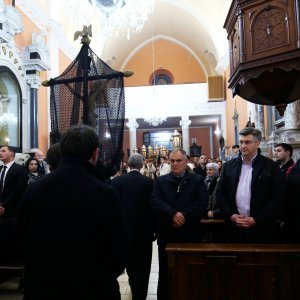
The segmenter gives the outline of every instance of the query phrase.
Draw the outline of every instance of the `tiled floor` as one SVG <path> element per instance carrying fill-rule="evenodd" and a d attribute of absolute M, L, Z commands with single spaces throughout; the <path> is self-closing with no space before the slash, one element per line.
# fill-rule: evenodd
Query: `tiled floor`
<path fill-rule="evenodd" d="M 157 299 L 156 295 L 157 291 L 158 275 L 158 254 L 157 245 L 155 241 L 153 244 L 153 252 L 152 259 L 151 272 L 149 281 L 148 292 L 147 300 L 155 300 Z M 128 282 L 128 278 L 127 274 L 123 274 L 125 275 L 121 275 L 118 279 L 120 287 L 121 296 L 121 300 L 130 300 L 132 299 L 131 295 L 131 291 Z M 1 297 L 0 300 L 2 300 Z"/>
<path fill-rule="evenodd" d="M 157 245 L 155 241 L 153 244 L 153 251 L 151 271 L 149 283 L 147 300 L 157 300 L 156 293 L 158 278 L 158 258 Z M 0 300 L 22 300 L 23 296 L 23 293 L 17 290 L 20 278 L 14 278 L 0 285 Z M 128 282 L 128 276 L 125 274 L 119 277 L 118 279 L 120 287 L 121 296 L 121 300 L 132 300 L 130 288 Z"/>

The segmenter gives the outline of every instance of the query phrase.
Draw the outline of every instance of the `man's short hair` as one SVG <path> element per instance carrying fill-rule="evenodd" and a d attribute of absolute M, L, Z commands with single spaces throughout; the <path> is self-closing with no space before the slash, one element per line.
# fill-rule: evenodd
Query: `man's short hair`
<path fill-rule="evenodd" d="M 60 142 L 60 145 L 62 156 L 66 157 L 79 158 L 86 160 L 89 160 L 92 156 L 93 152 L 99 147 L 99 139 L 94 129 L 89 126 L 85 125 L 72 126 L 68 131 L 64 133 Z"/>
<path fill-rule="evenodd" d="M 180 149 L 176 149 L 171 152 L 171 155 L 176 153 L 179 152 L 182 154 L 184 159 L 186 160 L 187 158 L 186 150 L 185 152 L 184 150 L 179 148 Z"/>
<path fill-rule="evenodd" d="M 8 151 L 13 153 L 14 158 L 16 153 L 16 148 L 12 146 L 6 145 L 1 145 L 0 148 L 5 147 L 7 147 Z"/>
<path fill-rule="evenodd" d="M 239 135 L 245 136 L 249 135 L 253 135 L 256 140 L 261 141 L 262 137 L 262 135 L 261 131 L 255 128 L 251 127 L 246 127 L 242 129 L 239 133 Z"/>
<path fill-rule="evenodd" d="M 61 158 L 61 148 L 59 143 L 55 143 L 57 144 L 53 144 L 48 150 L 46 156 L 46 162 L 48 163 L 49 167 L 51 170 L 52 171 L 56 169 L 57 169 L 59 163 Z"/>
<path fill-rule="evenodd" d="M 130 169 L 138 169 L 138 170 L 142 168 L 143 166 L 144 160 L 143 162 L 143 157 L 142 155 L 138 153 L 133 153 L 135 154 L 131 154 L 129 158 L 127 163 Z"/>
<path fill-rule="evenodd" d="M 237 149 L 238 148 L 239 150 L 239 146 L 240 145 L 236 144 L 232 146 L 232 149 Z"/>
<path fill-rule="evenodd" d="M 289 151 L 290 155 L 291 158 L 293 154 L 293 149 L 291 145 L 286 143 L 279 143 L 275 145 L 274 144 L 274 148 L 281 147 L 286 151 Z"/>

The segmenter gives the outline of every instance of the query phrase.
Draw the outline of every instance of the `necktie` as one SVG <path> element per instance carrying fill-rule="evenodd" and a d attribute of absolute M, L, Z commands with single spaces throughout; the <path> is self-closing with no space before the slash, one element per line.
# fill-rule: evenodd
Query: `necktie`
<path fill-rule="evenodd" d="M 7 166 L 3 166 L 1 175 L 0 180 L 0 191 L 2 194 L 4 183 L 4 178 Z"/>

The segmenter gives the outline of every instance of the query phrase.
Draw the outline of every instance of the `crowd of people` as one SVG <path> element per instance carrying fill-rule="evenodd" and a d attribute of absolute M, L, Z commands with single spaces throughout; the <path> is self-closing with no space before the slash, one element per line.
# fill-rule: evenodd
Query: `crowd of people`
<path fill-rule="evenodd" d="M 300 243 L 300 222 L 297 216 L 300 206 L 300 160 L 293 162 L 293 149 L 289 144 L 281 143 L 274 146 L 274 160 L 263 156 L 260 151 L 261 132 L 253 127 L 246 127 L 239 132 L 239 145 L 234 145 L 232 159 L 225 162 L 219 159 L 209 159 L 204 153 L 194 161 L 181 149 L 176 149 L 156 162 L 146 159 L 138 153 L 131 154 L 127 162 L 123 162 L 117 175 L 105 181 L 100 175 L 97 167 L 99 152 L 98 137 L 93 129 L 87 126 L 77 126 L 69 129 L 63 136 L 59 144 L 53 145 L 47 152 L 46 159 L 41 151 L 37 151 L 34 156 L 27 160 L 24 167 L 14 162 L 15 150 L 9 146 L 1 146 L 0 159 L 4 165 L 0 167 L 0 223 L 1 257 L 10 257 L 21 255 L 24 259 L 24 300 L 46 299 L 121 299 L 117 279 L 126 267 L 133 300 L 146 299 L 150 272 L 153 240 L 157 240 L 159 259 L 159 275 L 157 299 L 168 300 L 168 266 L 166 248 L 167 243 L 201 243 L 203 239 L 202 219 L 225 219 L 222 242 L 249 243 Z"/>

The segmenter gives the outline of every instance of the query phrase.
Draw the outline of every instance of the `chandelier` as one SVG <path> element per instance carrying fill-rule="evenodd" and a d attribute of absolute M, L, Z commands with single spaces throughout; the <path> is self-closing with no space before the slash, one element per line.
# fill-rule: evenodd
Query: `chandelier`
<path fill-rule="evenodd" d="M 155 127 L 159 126 L 160 125 L 164 122 L 165 122 L 167 118 L 163 116 L 153 116 L 151 117 L 146 117 L 145 116 L 144 121 Z"/>
<path fill-rule="evenodd" d="M 113 36 L 126 35 L 129 41 L 131 32 L 140 32 L 144 26 L 145 22 L 148 18 L 148 15 L 153 12 L 154 4 L 154 0 L 89 0 L 92 5 L 99 7 L 102 14 L 101 21 L 100 19 L 102 31 L 106 36 Z"/>
<path fill-rule="evenodd" d="M 5 113 L 0 116 L 0 127 L 16 125 L 18 120 L 18 118 L 12 113 Z"/>

